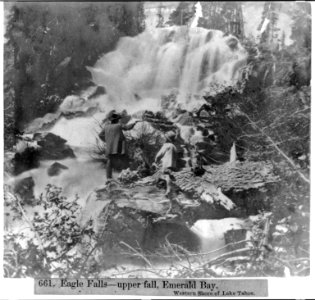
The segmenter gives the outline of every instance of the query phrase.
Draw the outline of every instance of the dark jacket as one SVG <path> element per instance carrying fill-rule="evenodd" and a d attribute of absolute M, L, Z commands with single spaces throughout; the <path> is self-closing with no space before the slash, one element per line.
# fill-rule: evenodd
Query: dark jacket
<path fill-rule="evenodd" d="M 134 124 L 127 125 L 123 125 L 119 123 L 115 123 L 117 124 L 107 124 L 104 128 L 99 135 L 100 139 L 104 141 L 106 144 L 106 153 L 107 155 L 112 154 L 122 154 L 122 155 L 127 153 L 126 148 L 126 141 L 125 137 L 123 133 L 123 130 L 129 130 L 133 128 Z"/>

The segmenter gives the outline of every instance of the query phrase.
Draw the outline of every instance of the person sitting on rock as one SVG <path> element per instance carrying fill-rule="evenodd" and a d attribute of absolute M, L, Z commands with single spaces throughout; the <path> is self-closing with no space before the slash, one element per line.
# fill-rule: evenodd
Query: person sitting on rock
<path fill-rule="evenodd" d="M 155 164 L 158 164 L 159 160 L 161 163 L 161 167 L 163 173 L 167 170 L 176 171 L 177 167 L 177 150 L 175 144 L 174 146 L 174 142 L 176 138 L 176 135 L 172 130 L 165 135 L 166 141 L 159 151 L 156 155 L 155 160 Z"/>
<path fill-rule="evenodd" d="M 125 137 L 122 130 L 129 130 L 133 129 L 136 124 L 141 121 L 136 121 L 133 123 L 125 125 L 120 123 L 121 116 L 113 110 L 107 115 L 107 119 L 110 123 L 105 125 L 104 128 L 99 135 L 99 138 L 106 143 L 106 155 L 107 159 L 106 166 L 106 175 L 107 179 L 111 179 L 112 177 L 113 162 L 115 158 L 119 158 L 127 154 L 126 144 Z"/>

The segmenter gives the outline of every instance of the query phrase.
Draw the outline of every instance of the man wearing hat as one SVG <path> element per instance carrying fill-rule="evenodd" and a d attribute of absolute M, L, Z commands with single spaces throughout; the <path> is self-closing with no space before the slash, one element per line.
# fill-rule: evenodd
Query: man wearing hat
<path fill-rule="evenodd" d="M 166 141 L 162 147 L 156 155 L 155 162 L 156 164 L 160 159 L 162 167 L 162 171 L 170 170 L 174 171 L 177 167 L 177 150 L 174 144 L 174 142 L 177 136 L 175 132 L 171 131 L 165 134 Z"/>
<path fill-rule="evenodd" d="M 106 143 L 106 154 L 107 158 L 106 169 L 106 175 L 107 179 L 113 178 L 112 177 L 113 160 L 118 157 L 127 154 L 125 137 L 122 130 L 130 130 L 134 128 L 134 127 L 139 121 L 126 125 L 119 122 L 121 116 L 113 110 L 107 116 L 107 120 L 111 123 L 106 124 L 104 128 L 99 135 L 100 139 Z"/>

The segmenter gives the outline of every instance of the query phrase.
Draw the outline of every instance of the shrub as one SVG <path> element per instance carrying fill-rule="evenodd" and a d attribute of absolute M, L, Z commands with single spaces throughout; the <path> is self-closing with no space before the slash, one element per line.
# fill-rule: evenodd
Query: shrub
<path fill-rule="evenodd" d="M 33 208 L 26 210 L 19 197 L 6 191 L 5 204 L 13 220 L 13 227 L 16 219 L 21 224 L 30 226 L 27 230 L 8 230 L 4 236 L 5 253 L 4 258 L 4 273 L 5 277 L 64 277 L 85 276 L 92 275 L 90 262 L 94 259 L 88 255 L 95 245 L 95 236 L 91 222 L 83 226 L 80 223 L 81 211 L 81 207 L 78 203 L 78 197 L 70 201 L 61 195 L 61 189 L 51 185 L 47 185 L 45 193 L 40 196 L 36 201 Z"/>

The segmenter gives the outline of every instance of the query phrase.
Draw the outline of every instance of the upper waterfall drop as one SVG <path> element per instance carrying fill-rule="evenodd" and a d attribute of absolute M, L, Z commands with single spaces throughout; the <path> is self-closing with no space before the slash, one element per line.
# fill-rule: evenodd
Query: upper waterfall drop
<path fill-rule="evenodd" d="M 177 97 L 174 109 L 178 104 L 184 109 L 190 110 L 202 104 L 204 91 L 209 91 L 210 83 L 218 83 L 229 85 L 233 84 L 238 78 L 240 68 L 246 64 L 247 53 L 235 36 L 225 36 L 221 31 L 204 29 L 199 27 L 191 28 L 184 26 L 175 26 L 164 28 L 156 28 L 152 30 L 148 30 L 134 37 L 122 37 L 119 41 L 115 50 L 104 55 L 96 63 L 93 67 L 88 68 L 92 75 L 92 79 L 96 85 L 104 86 L 106 93 L 91 100 L 86 100 L 85 91 L 79 96 L 68 96 L 59 108 L 59 112 L 78 111 L 81 107 L 84 112 L 88 107 L 92 108 L 93 113 L 87 116 L 82 116 L 80 120 L 76 118 L 69 120 L 62 116 L 50 131 L 66 139 L 70 145 L 78 147 L 92 147 L 97 139 L 97 131 L 105 115 L 112 109 L 119 111 L 126 110 L 130 115 L 140 111 L 148 110 L 157 112 L 161 110 L 161 96 L 169 94 L 175 89 Z"/>
<path fill-rule="evenodd" d="M 224 84 L 233 84 L 237 78 L 239 69 L 246 63 L 247 53 L 236 38 L 232 36 L 224 36 L 222 32 L 217 30 L 210 30 L 198 27 L 192 28 L 185 26 L 175 26 L 163 28 L 157 28 L 152 31 L 146 31 L 134 37 L 122 37 L 118 43 L 116 50 L 106 54 L 98 60 L 94 67 L 89 69 L 92 74 L 93 81 L 97 84 L 105 87 L 109 98 L 114 102 L 127 103 L 133 102 L 138 98 L 160 98 L 160 95 L 171 89 L 178 89 L 181 95 L 190 94 L 200 94 L 213 82 Z"/>

